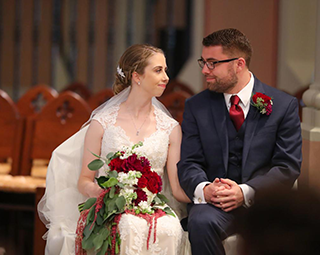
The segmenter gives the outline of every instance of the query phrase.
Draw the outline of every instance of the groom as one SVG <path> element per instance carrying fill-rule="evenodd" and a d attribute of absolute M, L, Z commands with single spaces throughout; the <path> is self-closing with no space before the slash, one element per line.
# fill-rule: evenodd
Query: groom
<path fill-rule="evenodd" d="M 178 171 L 180 184 L 193 203 L 188 205 L 188 228 L 193 254 L 210 255 L 225 254 L 222 241 L 236 231 L 234 225 L 244 212 L 259 196 L 262 190 L 280 186 L 290 189 L 300 173 L 301 157 L 301 133 L 297 99 L 274 88 L 267 86 L 257 79 L 249 70 L 249 66 L 252 53 L 251 45 L 245 35 L 236 29 L 225 29 L 212 33 L 203 39 L 202 55 L 198 62 L 206 79 L 208 89 L 198 94 L 186 101 L 182 127 L 183 135 L 181 151 L 181 159 L 178 165 Z"/>

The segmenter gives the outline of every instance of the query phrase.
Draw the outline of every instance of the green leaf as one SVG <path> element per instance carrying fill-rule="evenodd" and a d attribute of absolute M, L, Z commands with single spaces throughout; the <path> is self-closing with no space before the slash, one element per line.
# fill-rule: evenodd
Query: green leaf
<path fill-rule="evenodd" d="M 95 157 L 100 158 L 102 157 L 90 151 L 92 155 L 93 154 Z"/>
<path fill-rule="evenodd" d="M 104 240 L 103 244 L 100 251 L 96 254 L 98 255 L 105 255 L 109 246 L 109 244 L 107 240 Z"/>
<path fill-rule="evenodd" d="M 102 184 L 102 186 L 108 188 L 113 186 L 117 184 L 118 182 L 118 180 L 116 178 L 112 177 L 110 179 Z"/>
<path fill-rule="evenodd" d="M 95 237 L 93 240 L 93 244 L 95 248 L 95 252 L 96 251 L 101 248 L 104 242 L 110 233 L 108 229 L 105 226 Z"/>
<path fill-rule="evenodd" d="M 91 224 L 86 225 L 86 226 L 83 232 L 84 238 L 84 239 L 88 239 L 92 233 L 95 228 L 95 223 L 91 229 L 92 222 L 89 223 Z"/>
<path fill-rule="evenodd" d="M 119 248 L 120 244 L 116 243 L 115 248 L 115 253 L 118 254 L 120 250 L 120 246 Z"/>
<path fill-rule="evenodd" d="M 168 203 L 169 201 L 166 197 L 165 195 L 158 193 L 157 196 L 159 199 L 165 203 Z"/>
<path fill-rule="evenodd" d="M 156 203 L 154 204 L 162 204 L 162 203 L 161 199 L 157 196 L 156 195 L 153 201 Z"/>
<path fill-rule="evenodd" d="M 83 239 L 82 242 L 82 248 L 86 250 L 90 250 L 90 249 L 94 248 L 93 239 L 95 238 L 96 234 L 92 234 L 88 239 Z"/>
<path fill-rule="evenodd" d="M 109 160 L 112 158 L 113 158 L 114 154 L 115 153 L 111 152 L 107 154 L 106 158 Z"/>
<path fill-rule="evenodd" d="M 108 171 L 108 175 L 111 179 L 111 177 L 117 178 L 118 176 L 118 172 L 114 170 L 109 172 Z"/>
<path fill-rule="evenodd" d="M 117 207 L 120 212 L 123 212 L 124 210 L 124 209 L 126 202 L 125 198 L 122 196 L 121 196 L 117 198 L 115 202 Z"/>
<path fill-rule="evenodd" d="M 84 210 L 91 208 L 94 203 L 96 202 L 97 198 L 90 198 L 84 203 L 83 207 L 83 211 Z"/>
<path fill-rule="evenodd" d="M 111 199 L 109 202 L 107 208 L 108 206 L 108 211 L 110 212 L 116 210 L 116 206 L 115 202 L 116 200 L 115 199 Z"/>
<path fill-rule="evenodd" d="M 114 185 L 113 187 L 112 185 L 112 187 L 109 193 L 109 197 L 112 199 L 114 197 L 115 191 L 116 190 Z"/>
<path fill-rule="evenodd" d="M 97 213 L 97 215 L 96 224 L 100 226 L 101 225 L 102 225 L 104 220 L 101 214 L 99 213 Z"/>
<path fill-rule="evenodd" d="M 93 208 L 92 206 L 88 214 L 87 219 L 87 224 L 90 220 L 92 223 L 94 219 L 95 207 L 94 205 Z"/>
<path fill-rule="evenodd" d="M 96 159 L 92 161 L 88 164 L 88 168 L 93 171 L 99 170 L 104 164 L 104 162 L 103 161 L 99 159 Z"/>
<path fill-rule="evenodd" d="M 142 146 L 143 144 L 143 142 L 139 141 L 141 142 L 136 143 L 138 144 L 133 145 L 132 150 L 134 150 L 134 149 Z"/>
<path fill-rule="evenodd" d="M 105 187 L 101 185 L 109 179 L 109 178 L 105 176 L 101 176 L 97 178 L 96 178 L 98 185 L 102 188 L 103 188 Z"/>
<path fill-rule="evenodd" d="M 170 207 L 165 207 L 163 210 L 165 213 L 174 217 L 176 217 L 174 213 L 173 212 Z"/>

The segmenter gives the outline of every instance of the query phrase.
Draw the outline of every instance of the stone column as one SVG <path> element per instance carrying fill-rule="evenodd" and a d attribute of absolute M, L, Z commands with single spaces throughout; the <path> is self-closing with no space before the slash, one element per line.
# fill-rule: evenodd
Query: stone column
<path fill-rule="evenodd" d="M 302 148 L 303 158 L 301 173 L 301 177 L 299 179 L 299 185 L 303 185 L 309 186 L 316 189 L 320 192 L 320 0 L 317 0 L 317 17 L 316 40 L 316 52 L 315 56 L 316 58 L 315 63 L 314 82 L 309 88 L 303 95 L 303 102 L 307 106 L 303 108 L 302 117 L 302 132 L 303 144 Z"/>

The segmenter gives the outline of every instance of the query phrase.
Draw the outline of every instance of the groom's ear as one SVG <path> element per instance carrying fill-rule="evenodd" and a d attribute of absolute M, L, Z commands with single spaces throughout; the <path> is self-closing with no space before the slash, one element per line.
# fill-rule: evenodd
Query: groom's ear
<path fill-rule="evenodd" d="M 237 61 L 237 71 L 240 72 L 248 67 L 246 65 L 246 60 L 242 57 L 240 57 Z"/>

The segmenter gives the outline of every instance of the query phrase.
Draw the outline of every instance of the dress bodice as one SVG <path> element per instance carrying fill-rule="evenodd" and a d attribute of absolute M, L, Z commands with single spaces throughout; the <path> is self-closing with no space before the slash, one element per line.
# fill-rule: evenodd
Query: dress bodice
<path fill-rule="evenodd" d="M 142 140 L 143 146 L 137 148 L 136 151 L 145 155 L 149 160 L 153 169 L 162 177 L 163 175 L 163 169 L 166 162 L 169 143 L 169 137 L 172 130 L 179 123 L 170 117 L 161 110 L 154 106 L 154 113 L 156 121 L 156 131 L 152 134 Z M 124 146 L 132 147 L 134 144 L 127 135 L 123 128 L 120 126 L 116 125 L 116 122 L 120 105 L 111 106 L 108 110 L 93 117 L 96 120 L 101 124 L 104 130 L 101 146 L 101 156 L 104 157 L 109 153 L 118 151 Z M 105 174 L 105 169 L 100 169 L 99 176 Z"/>

